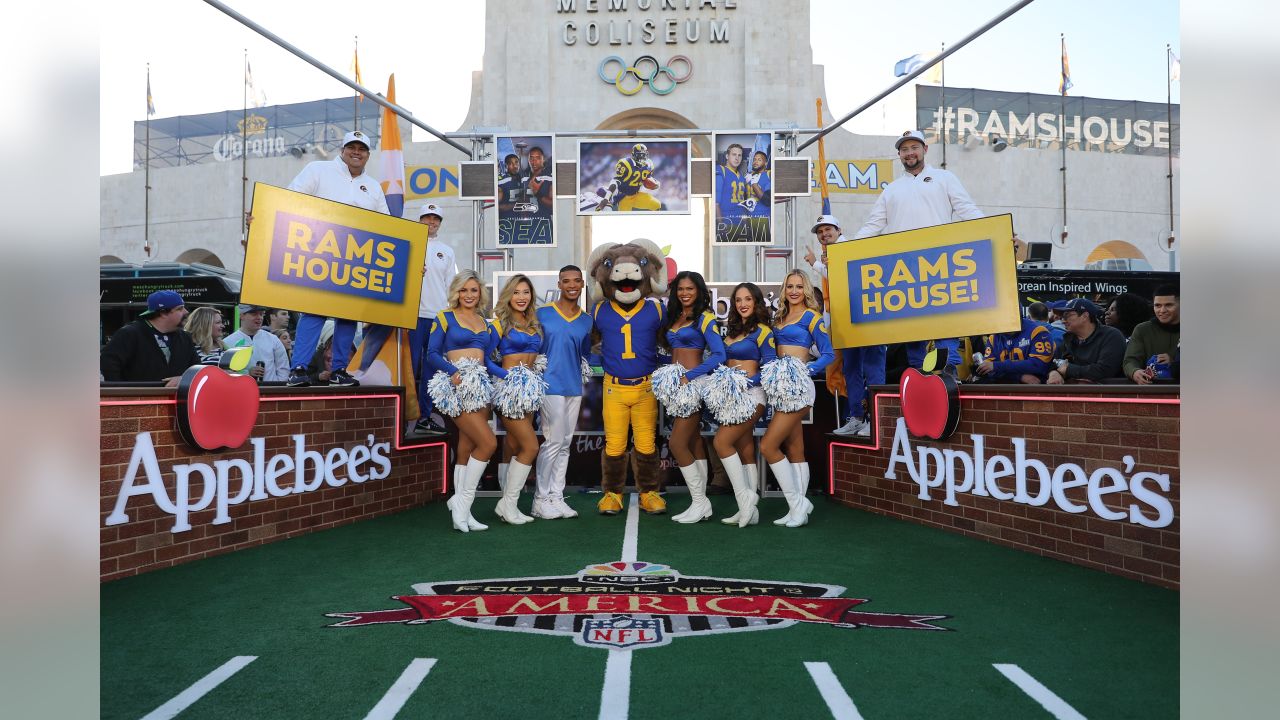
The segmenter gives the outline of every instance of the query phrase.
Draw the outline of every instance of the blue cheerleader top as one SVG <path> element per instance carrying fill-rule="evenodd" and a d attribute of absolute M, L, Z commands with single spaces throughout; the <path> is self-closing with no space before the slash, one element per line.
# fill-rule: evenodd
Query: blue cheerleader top
<path fill-rule="evenodd" d="M 490 373 L 497 378 L 505 379 L 508 373 L 507 369 L 502 368 L 498 361 L 509 354 L 539 354 L 542 344 L 542 334 L 537 331 L 527 331 L 512 327 L 505 331 L 497 319 L 491 321 L 492 331 L 489 344 L 486 348 L 486 365 Z"/>
<path fill-rule="evenodd" d="M 834 361 L 834 350 L 821 315 L 810 309 L 805 312 L 797 321 L 784 325 L 775 327 L 773 331 L 776 346 L 793 346 L 807 348 L 817 345 L 819 357 L 806 366 L 811 377 L 816 376 L 824 371 L 826 367 Z"/>
<path fill-rule="evenodd" d="M 726 359 L 725 345 L 717 327 L 715 314 L 705 310 L 701 317 L 695 322 L 678 330 L 668 330 L 666 334 L 669 346 L 673 349 L 686 349 L 709 350 L 709 354 L 699 366 L 686 371 L 685 377 L 689 380 L 695 379 L 712 371 Z"/>
<path fill-rule="evenodd" d="M 478 332 L 473 332 L 459 323 L 452 311 L 444 311 L 438 314 L 437 321 L 430 335 L 426 360 L 428 364 L 433 370 L 452 375 L 457 372 L 456 366 L 449 362 L 446 356 L 448 352 L 463 349 L 478 349 L 487 353 L 491 342 L 495 342 L 493 328 L 486 319 L 484 329 Z"/>

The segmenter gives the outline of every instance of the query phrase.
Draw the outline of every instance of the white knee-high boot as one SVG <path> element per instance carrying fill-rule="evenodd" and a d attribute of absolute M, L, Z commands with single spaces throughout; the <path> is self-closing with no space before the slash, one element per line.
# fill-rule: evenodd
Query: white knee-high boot
<path fill-rule="evenodd" d="M 796 472 L 797 490 L 799 497 L 799 511 L 791 513 L 791 520 L 787 523 L 787 527 L 797 527 L 807 524 L 808 518 L 814 507 L 812 503 L 807 497 L 807 491 L 810 479 L 810 466 L 808 462 L 793 463 Z"/>
<path fill-rule="evenodd" d="M 692 501 L 690 507 L 684 512 L 672 517 L 674 521 L 687 524 L 697 523 L 711 516 L 712 508 L 706 496 L 706 477 L 700 472 L 697 461 L 689 465 L 680 467 L 681 472 L 687 484 Z"/>
<path fill-rule="evenodd" d="M 525 515 L 518 510 L 518 501 L 532 467 L 524 464 L 515 459 L 509 464 L 506 474 L 502 497 L 498 502 L 494 512 L 505 522 L 516 525 L 529 523 L 534 519 Z"/>
<path fill-rule="evenodd" d="M 759 471 L 758 466 L 755 462 L 743 465 L 745 473 L 748 488 L 754 493 L 759 494 Z"/>
<path fill-rule="evenodd" d="M 454 528 L 462 532 L 487 530 L 488 526 L 482 524 L 471 517 L 470 510 L 475 498 L 476 489 L 488 462 L 470 458 L 459 478 L 455 483 L 455 493 L 446 504 L 451 512 Z"/>
<path fill-rule="evenodd" d="M 755 492 L 750 489 L 745 475 L 743 466 L 738 455 L 734 454 L 720 459 L 723 466 L 733 488 L 738 507 L 738 511 L 735 515 L 722 519 L 723 524 L 736 524 L 740 527 L 745 527 L 750 524 L 756 524 L 758 520 L 757 504 L 759 499 Z"/>
<path fill-rule="evenodd" d="M 798 480 L 795 476 L 795 471 L 791 463 L 785 459 L 769 465 L 783 492 L 789 508 L 788 513 L 774 522 L 775 525 L 789 525 L 798 509 L 802 509 L 801 503 L 802 499 L 798 492 Z"/>

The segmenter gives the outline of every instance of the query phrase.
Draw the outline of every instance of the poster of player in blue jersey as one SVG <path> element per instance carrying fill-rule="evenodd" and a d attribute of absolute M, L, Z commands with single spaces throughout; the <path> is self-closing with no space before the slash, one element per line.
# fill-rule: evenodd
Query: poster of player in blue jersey
<path fill-rule="evenodd" d="M 497 187 L 497 237 L 499 246 L 532 246 L 555 247 L 554 220 L 555 193 L 553 186 L 553 135 L 497 135 L 496 139 Z"/>
<path fill-rule="evenodd" d="M 712 244 L 729 245 L 772 245 L 772 184 L 773 138 L 771 133 L 740 131 L 727 133 L 718 133 L 713 136 L 714 160 L 713 196 L 715 208 L 715 231 Z"/>
<path fill-rule="evenodd" d="M 690 145 L 687 139 L 633 139 L 622 141 L 579 140 L 578 185 L 580 193 L 578 215 L 601 215 L 611 213 L 647 212 L 657 214 L 690 214 Z"/>

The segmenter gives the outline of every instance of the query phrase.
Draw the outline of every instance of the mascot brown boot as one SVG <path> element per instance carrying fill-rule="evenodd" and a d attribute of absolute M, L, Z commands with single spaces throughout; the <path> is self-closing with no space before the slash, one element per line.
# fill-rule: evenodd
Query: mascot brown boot
<path fill-rule="evenodd" d="M 603 496 L 598 503 L 598 512 L 603 515 L 615 515 L 623 509 L 622 494 L 625 484 L 627 468 L 627 455 L 611 456 L 601 452 L 602 464 L 601 473 Z"/>
<path fill-rule="evenodd" d="M 667 510 L 665 500 L 659 495 L 659 475 L 661 468 L 661 462 L 658 453 L 645 454 L 634 451 L 637 471 L 636 476 L 637 485 L 640 492 L 640 508 L 648 514 L 664 514 Z"/>

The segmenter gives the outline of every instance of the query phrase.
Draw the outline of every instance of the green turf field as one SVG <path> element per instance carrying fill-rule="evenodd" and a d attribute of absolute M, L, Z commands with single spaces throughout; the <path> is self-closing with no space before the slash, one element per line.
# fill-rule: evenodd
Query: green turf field
<path fill-rule="evenodd" d="M 580 518 L 506 527 L 491 514 L 495 499 L 477 500 L 474 514 L 491 529 L 466 535 L 451 531 L 444 503 L 110 583 L 101 587 L 101 702 L 103 718 L 167 717 L 181 704 L 180 718 L 565 717 L 982 718 L 1049 718 L 1055 716 L 994 666 L 1016 665 L 1067 707 L 1058 717 L 1162 718 L 1178 716 L 1178 593 L 815 499 L 816 509 L 807 527 L 786 530 L 770 524 L 786 510 L 782 499 L 763 501 L 762 524 L 742 530 L 711 521 L 687 527 L 662 516 L 639 516 L 634 559 L 669 566 L 682 575 L 841 586 L 839 597 L 868 599 L 857 611 L 948 616 L 932 622 L 947 631 L 843 626 L 812 622 L 737 632 L 670 633 L 672 629 L 724 628 L 725 618 L 672 618 L 666 645 L 624 650 L 579 645 L 568 635 L 496 631 L 465 621 L 335 627 L 334 613 L 407 608 L 392 595 L 415 595 L 414 585 L 463 580 L 573 575 L 590 565 L 623 559 L 626 518 L 594 515 L 594 496 L 574 496 Z M 173 699 L 200 694 L 190 687 L 238 656 L 241 667 L 190 703 Z M 731 497 L 715 497 L 717 518 L 733 512 Z M 683 511 L 687 497 L 671 495 L 672 510 Z M 548 628 L 555 618 L 524 619 Z"/>

